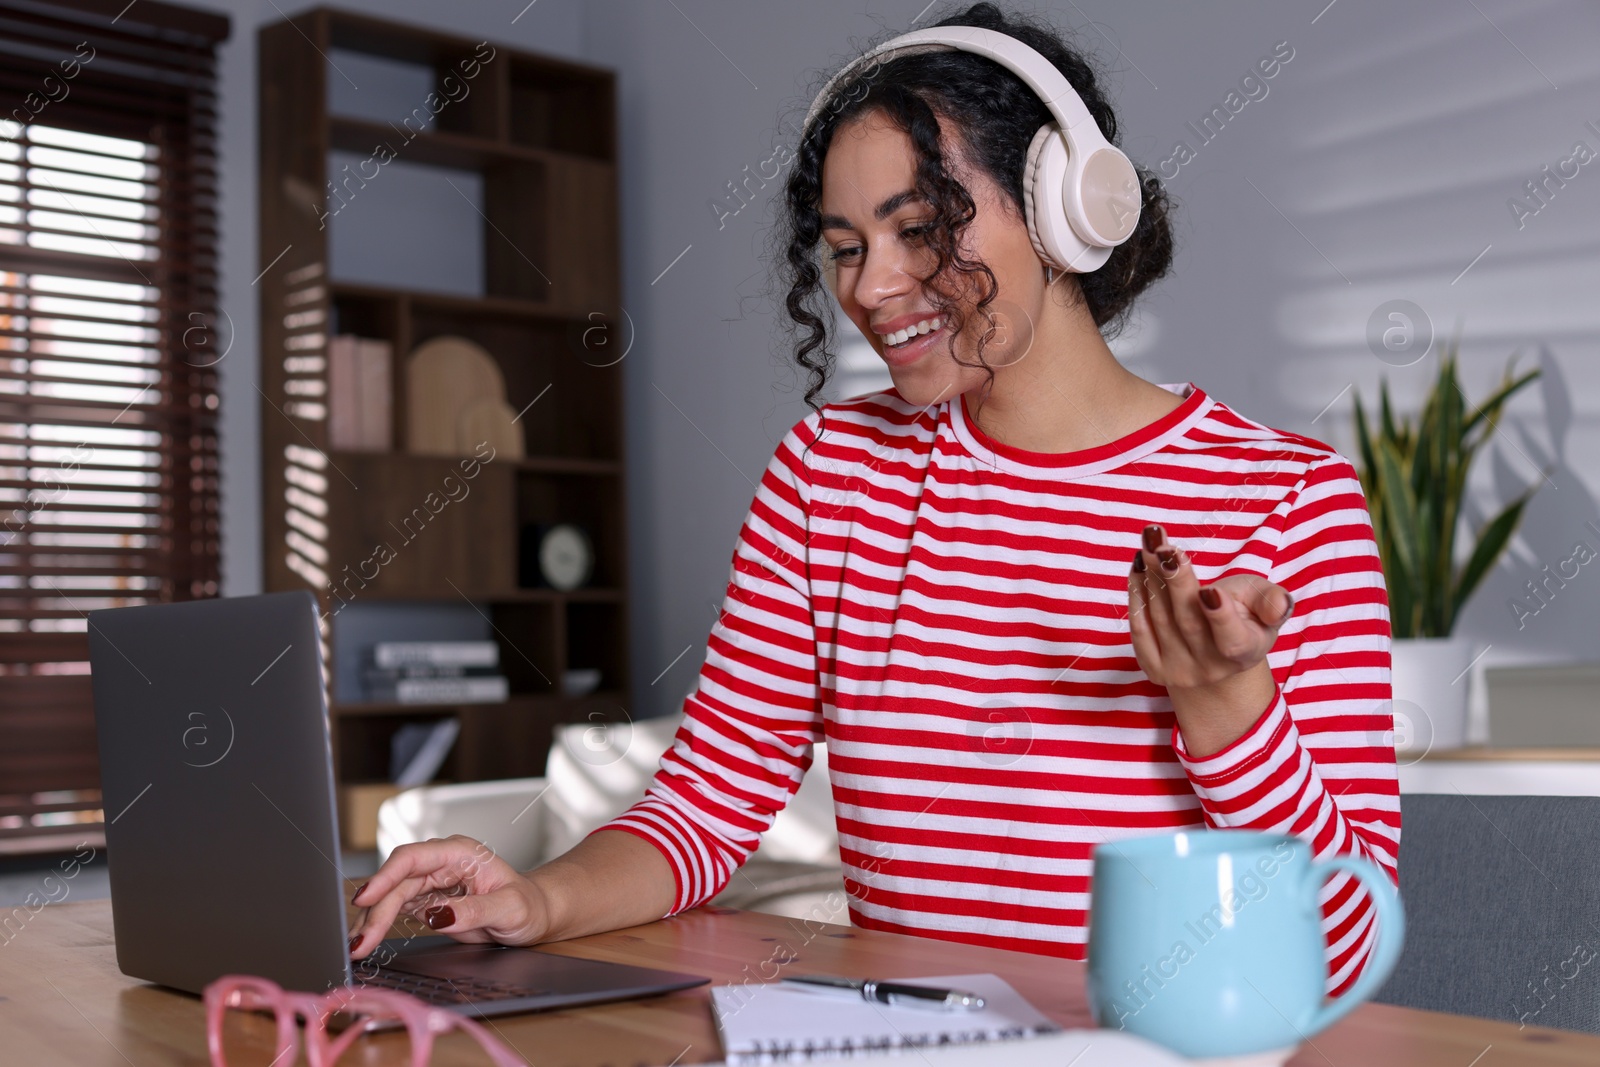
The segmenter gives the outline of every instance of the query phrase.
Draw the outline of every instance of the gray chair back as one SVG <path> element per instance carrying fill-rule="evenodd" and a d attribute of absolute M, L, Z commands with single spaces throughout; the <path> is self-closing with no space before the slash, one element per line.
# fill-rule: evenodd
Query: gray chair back
<path fill-rule="evenodd" d="M 1540 1026 L 1600 1033 L 1600 797 L 1403 794 L 1399 887 L 1406 910 L 1406 943 L 1396 970 L 1375 999 L 1381 1002 Z"/>

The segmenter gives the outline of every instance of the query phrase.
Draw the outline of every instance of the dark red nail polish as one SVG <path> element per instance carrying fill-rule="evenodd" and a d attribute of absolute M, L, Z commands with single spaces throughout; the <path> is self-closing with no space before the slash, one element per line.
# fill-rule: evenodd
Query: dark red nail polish
<path fill-rule="evenodd" d="M 1176 553 L 1173 549 L 1163 549 L 1156 552 L 1162 571 L 1169 576 L 1175 575 L 1178 570 L 1178 565 Z"/>
<path fill-rule="evenodd" d="M 1132 567 L 1135 572 L 1144 572 L 1147 568 L 1144 560 L 1142 551 L 1136 550 L 1133 561 Z"/>
<path fill-rule="evenodd" d="M 453 925 L 456 921 L 452 906 L 442 905 L 427 910 L 424 914 L 424 920 L 429 927 L 437 930 Z"/>
<path fill-rule="evenodd" d="M 1143 545 L 1146 550 L 1153 552 L 1160 546 L 1164 538 L 1161 526 L 1153 524 L 1143 528 Z"/>
<path fill-rule="evenodd" d="M 355 890 L 351 899 L 352 904 L 354 904 L 356 898 L 358 898 L 367 888 L 370 882 L 365 882 Z"/>
<path fill-rule="evenodd" d="M 1216 589 L 1209 587 L 1204 587 L 1199 590 L 1199 597 L 1203 605 L 1208 609 L 1215 610 L 1221 607 L 1221 598 Z"/>
<path fill-rule="evenodd" d="M 349 940 L 349 951 L 353 952 L 356 948 L 362 939 L 362 935 L 358 932 L 357 934 L 351 936 Z"/>

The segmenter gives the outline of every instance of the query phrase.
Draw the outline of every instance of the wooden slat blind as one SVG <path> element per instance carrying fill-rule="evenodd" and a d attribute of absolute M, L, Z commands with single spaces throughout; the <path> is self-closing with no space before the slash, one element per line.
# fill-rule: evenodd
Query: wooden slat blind
<path fill-rule="evenodd" d="M 62 847 L 95 835 L 102 820 L 86 639 L 86 613 L 97 608 L 213 596 L 218 592 L 216 376 L 229 339 L 216 323 L 215 45 L 228 35 L 227 18 L 159 3 L 0 0 L 0 853 Z"/>

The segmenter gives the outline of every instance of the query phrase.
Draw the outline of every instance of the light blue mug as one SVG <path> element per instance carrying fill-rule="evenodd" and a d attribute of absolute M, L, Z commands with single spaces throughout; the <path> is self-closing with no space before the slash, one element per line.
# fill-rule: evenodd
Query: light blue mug
<path fill-rule="evenodd" d="M 1129 1031 L 1189 1057 L 1229 1056 L 1291 1048 L 1334 1022 L 1375 993 L 1397 963 L 1404 937 L 1404 917 L 1399 895 L 1386 873 L 1369 861 L 1348 855 L 1313 863 L 1308 843 L 1291 836 L 1242 830 L 1197 830 L 1100 843 L 1094 850 L 1088 960 L 1088 994 L 1098 1026 Z M 1376 906 L 1377 944 L 1359 979 L 1335 1002 L 1323 999 L 1327 969 L 1318 894 L 1327 877 L 1341 870 L 1360 880 Z"/>

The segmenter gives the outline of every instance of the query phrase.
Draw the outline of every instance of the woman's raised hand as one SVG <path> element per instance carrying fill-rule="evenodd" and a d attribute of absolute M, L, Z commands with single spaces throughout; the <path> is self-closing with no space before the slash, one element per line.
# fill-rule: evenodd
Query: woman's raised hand
<path fill-rule="evenodd" d="M 1151 680 L 1170 689 L 1193 689 L 1222 682 L 1262 662 L 1276 639 L 1278 630 L 1292 614 L 1293 598 L 1284 588 L 1255 575 L 1231 575 L 1201 587 L 1185 552 L 1168 542 L 1161 526 L 1151 525 L 1143 531 L 1143 547 L 1135 553 L 1129 576 L 1129 618 L 1133 647 L 1141 667 Z"/>
<path fill-rule="evenodd" d="M 1266 657 L 1293 608 L 1293 597 L 1282 587 L 1255 575 L 1230 575 L 1201 587 L 1185 552 L 1168 542 L 1160 525 L 1145 527 L 1142 548 L 1137 550 L 1128 575 L 1130 637 L 1138 663 L 1150 680 L 1167 688 L 1187 753 L 1199 759 L 1219 752 L 1244 735 L 1268 709 L 1276 688 Z"/>
<path fill-rule="evenodd" d="M 349 944 L 352 958 L 362 959 L 381 943 L 398 914 L 417 916 L 432 929 L 460 941 L 531 945 L 543 939 L 549 927 L 549 909 L 543 893 L 534 882 L 493 853 L 487 845 L 466 836 L 459 835 L 398 846 L 371 879 L 358 889 L 351 902 L 367 909 Z"/>

